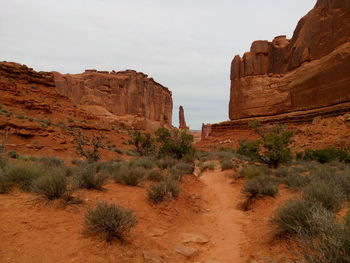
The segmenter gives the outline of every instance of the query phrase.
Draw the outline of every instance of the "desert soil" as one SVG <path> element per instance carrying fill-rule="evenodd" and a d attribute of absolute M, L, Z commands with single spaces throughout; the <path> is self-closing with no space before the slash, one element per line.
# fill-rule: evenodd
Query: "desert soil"
<path fill-rule="evenodd" d="M 71 204 L 63 207 L 59 202 L 46 202 L 34 195 L 25 193 L 15 190 L 8 194 L 0 195 L 0 262 L 34 262 L 38 263 L 67 262 L 112 262 L 129 263 L 148 262 L 155 263 L 160 262 L 175 263 L 184 262 L 213 263 L 217 262 L 224 263 L 244 263 L 259 259 L 258 255 L 265 252 L 270 256 L 275 253 L 283 253 L 285 249 L 280 242 L 267 243 L 263 240 L 269 239 L 268 219 L 277 205 L 281 203 L 286 198 L 269 199 L 257 202 L 252 212 L 243 212 L 236 207 L 242 200 L 241 189 L 242 183 L 238 182 L 232 183 L 232 171 L 219 171 L 205 172 L 198 178 L 191 176 L 185 176 L 182 185 L 182 193 L 178 199 L 154 206 L 149 204 L 146 197 L 146 185 L 139 187 L 129 187 L 110 182 L 105 187 L 105 192 L 81 190 L 75 194 L 85 202 L 81 204 Z M 139 221 L 128 240 L 122 244 L 117 240 L 110 243 L 103 242 L 99 238 L 84 235 L 82 225 L 86 208 L 92 206 L 99 200 L 116 203 L 122 206 L 133 210 Z M 144 259 L 145 255 L 152 260 L 148 261 Z M 190 253 L 184 257 L 183 253 Z"/>

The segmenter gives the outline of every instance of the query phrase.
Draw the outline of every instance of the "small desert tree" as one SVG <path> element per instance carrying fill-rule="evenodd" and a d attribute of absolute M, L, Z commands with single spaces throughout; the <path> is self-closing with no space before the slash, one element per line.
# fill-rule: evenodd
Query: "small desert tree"
<path fill-rule="evenodd" d="M 154 152 L 154 142 L 152 137 L 151 134 L 147 133 L 142 133 L 138 131 L 136 131 L 131 133 L 130 132 L 131 139 L 129 142 L 133 145 L 134 145 L 138 154 L 142 156 L 152 154 L 150 153 Z"/>
<path fill-rule="evenodd" d="M 259 121 L 253 121 L 249 123 L 249 127 L 253 129 L 260 137 L 260 139 L 251 142 L 247 141 L 242 142 L 237 152 L 238 154 L 245 155 L 255 160 L 259 160 L 267 165 L 272 168 L 277 168 L 280 163 L 286 162 L 291 159 L 291 153 L 288 147 L 290 140 L 293 135 L 293 131 L 289 131 L 282 125 L 277 125 L 269 129 L 262 129 Z"/>
<path fill-rule="evenodd" d="M 104 147 L 103 141 L 104 137 L 103 135 L 94 135 L 91 137 L 89 137 L 85 135 L 79 130 L 73 134 L 76 147 L 76 152 L 81 156 L 85 157 L 89 164 L 97 161 L 101 159 L 99 149 Z"/>
<path fill-rule="evenodd" d="M 159 144 L 159 156 L 169 156 L 173 157 L 177 159 L 181 159 L 187 156 L 194 156 L 195 150 L 192 144 L 193 140 L 193 136 L 184 131 L 177 130 L 175 129 L 171 131 L 165 128 L 161 128 L 156 131 L 156 139 Z"/>

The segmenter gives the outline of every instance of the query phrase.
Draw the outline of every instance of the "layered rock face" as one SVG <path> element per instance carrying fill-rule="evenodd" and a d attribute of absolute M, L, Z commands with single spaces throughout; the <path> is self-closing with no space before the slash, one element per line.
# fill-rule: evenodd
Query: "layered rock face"
<path fill-rule="evenodd" d="M 74 75 L 68 74 L 64 75 L 54 72 L 56 89 L 62 94 L 70 98 L 81 107 L 90 112 L 107 117 L 120 116 L 126 116 L 130 115 L 144 118 L 147 122 L 144 126 L 151 129 L 157 126 L 171 126 L 172 122 L 172 109 L 173 105 L 171 92 L 166 88 L 156 82 L 145 74 L 130 70 L 119 72 L 111 72 L 91 70 L 87 70 L 83 73 Z"/>
<path fill-rule="evenodd" d="M 300 20 L 291 40 L 287 39 L 286 36 L 278 36 L 272 42 L 264 41 L 256 41 L 252 44 L 250 52 L 245 53 L 243 57 L 235 56 L 231 65 L 231 91 L 229 109 L 229 118 L 233 120 L 261 116 L 269 116 L 291 112 L 312 110 L 348 102 L 350 101 L 350 0 L 319 0 L 313 10 Z"/>
<path fill-rule="evenodd" d="M 180 106 L 179 109 L 179 129 L 189 130 L 189 128 L 186 124 L 184 110 L 183 106 Z"/>

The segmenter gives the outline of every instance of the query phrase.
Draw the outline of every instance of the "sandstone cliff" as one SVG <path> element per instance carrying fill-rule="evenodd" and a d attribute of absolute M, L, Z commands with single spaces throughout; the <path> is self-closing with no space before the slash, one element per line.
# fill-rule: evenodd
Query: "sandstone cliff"
<path fill-rule="evenodd" d="M 151 128 L 159 126 L 171 126 L 172 122 L 172 95 L 170 91 L 150 78 L 145 74 L 130 70 L 119 72 L 110 72 L 91 70 L 87 70 L 83 73 L 73 75 L 69 74 L 63 75 L 59 73 L 54 73 L 56 89 L 62 94 L 72 99 L 74 103 L 79 105 L 86 110 L 97 115 L 112 119 L 118 116 L 125 116 L 130 115 L 140 117 L 146 119 L 146 128 Z"/>
<path fill-rule="evenodd" d="M 245 53 L 243 57 L 235 56 L 231 66 L 231 91 L 229 109 L 229 118 L 233 120 L 261 116 L 270 116 L 293 112 L 320 109 L 324 112 L 326 108 L 344 103 L 350 102 L 350 0 L 319 0 L 314 8 L 303 18 L 299 22 L 291 40 L 289 40 L 284 36 L 278 36 L 272 42 L 264 41 L 256 41 L 252 44 L 250 52 Z M 343 107 L 350 108 L 345 103 Z"/>

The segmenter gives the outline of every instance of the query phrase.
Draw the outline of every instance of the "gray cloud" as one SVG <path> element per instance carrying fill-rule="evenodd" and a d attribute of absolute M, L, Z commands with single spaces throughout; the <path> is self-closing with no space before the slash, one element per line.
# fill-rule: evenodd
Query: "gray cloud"
<path fill-rule="evenodd" d="M 55 70 L 65 73 L 78 73 L 87 68 L 97 68 L 103 70 L 113 70 L 133 69 L 144 72 L 172 90 L 174 101 L 174 124 L 177 124 L 178 106 L 184 105 L 187 121 L 191 128 L 199 129 L 202 122 L 209 123 L 227 120 L 228 110 L 230 61 L 235 54 L 242 54 L 249 49 L 252 41 L 259 39 L 272 40 L 274 36 L 284 34 L 290 37 L 299 19 L 313 7 L 315 0 L 296 0 L 292 1 L 270 0 L 240 0 L 172 0 L 53 0 L 0 0 L 0 9 L 2 13 L 0 20 L 0 60 L 13 61 L 26 64 L 38 70 Z"/>

